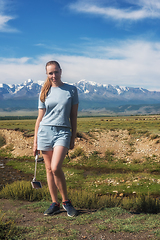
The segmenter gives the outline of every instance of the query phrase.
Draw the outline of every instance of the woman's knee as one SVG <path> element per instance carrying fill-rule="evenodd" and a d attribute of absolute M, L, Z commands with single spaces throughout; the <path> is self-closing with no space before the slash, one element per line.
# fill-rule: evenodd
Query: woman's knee
<path fill-rule="evenodd" d="M 46 166 L 46 170 L 47 174 L 51 174 L 52 172 L 51 166 Z"/>
<path fill-rule="evenodd" d="M 46 165 L 46 170 L 47 174 L 49 174 L 58 175 L 61 171 L 62 170 L 61 167 L 57 166 Z"/>
<path fill-rule="evenodd" d="M 51 167 L 51 170 L 52 172 L 55 176 L 60 174 L 62 170 L 61 167 L 56 166 L 52 166 L 54 167 Z"/>

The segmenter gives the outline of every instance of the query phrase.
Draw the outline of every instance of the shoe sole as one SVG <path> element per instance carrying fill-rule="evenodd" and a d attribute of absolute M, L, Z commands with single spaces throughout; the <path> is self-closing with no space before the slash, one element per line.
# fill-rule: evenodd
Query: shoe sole
<path fill-rule="evenodd" d="M 58 210 L 50 214 L 45 213 L 44 215 L 46 216 L 50 216 L 60 213 L 60 210 Z"/>

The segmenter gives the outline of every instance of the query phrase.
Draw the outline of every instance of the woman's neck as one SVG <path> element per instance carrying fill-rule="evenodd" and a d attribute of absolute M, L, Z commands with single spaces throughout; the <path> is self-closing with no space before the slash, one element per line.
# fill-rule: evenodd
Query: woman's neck
<path fill-rule="evenodd" d="M 59 87 L 63 85 L 64 83 L 62 81 L 58 82 L 54 83 L 56 82 L 52 82 L 52 87 Z"/>

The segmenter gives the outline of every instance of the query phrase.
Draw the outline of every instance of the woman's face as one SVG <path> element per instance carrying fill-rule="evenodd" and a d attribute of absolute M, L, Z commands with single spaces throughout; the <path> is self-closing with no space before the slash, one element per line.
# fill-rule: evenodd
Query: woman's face
<path fill-rule="evenodd" d="M 61 80 L 61 72 L 62 72 L 60 68 L 55 64 L 55 65 L 53 64 L 51 65 L 50 65 L 46 67 L 46 73 L 48 77 L 52 82 L 52 86 L 58 86 L 62 83 Z"/>

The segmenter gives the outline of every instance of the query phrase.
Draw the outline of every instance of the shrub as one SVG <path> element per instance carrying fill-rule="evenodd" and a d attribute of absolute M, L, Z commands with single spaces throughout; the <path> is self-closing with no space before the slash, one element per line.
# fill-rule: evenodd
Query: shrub
<path fill-rule="evenodd" d="M 154 199 L 148 196 L 142 195 L 137 199 L 137 200 L 135 205 L 136 209 L 137 212 L 152 213 L 159 213 L 160 211 L 160 201 L 158 199 Z"/>
<path fill-rule="evenodd" d="M 114 207 L 119 205 L 119 199 L 115 198 L 114 197 L 110 195 L 110 196 L 105 195 L 103 196 L 99 196 L 99 195 L 92 192 L 87 192 L 84 190 L 74 190 L 70 189 L 69 192 L 69 196 L 71 199 L 74 205 L 75 206 L 79 208 L 92 209 L 98 209 L 107 207 L 109 208 Z"/>
<path fill-rule="evenodd" d="M 15 226 L 15 225 L 14 221 L 9 220 L 5 219 L 7 220 L 4 219 L 5 215 L 6 214 L 1 214 L 1 211 L 0 214 L 0 239 L 5 239 L 3 240 L 12 239 L 26 239 L 22 237 L 23 230 L 20 228 Z"/>
<path fill-rule="evenodd" d="M 84 138 L 83 134 L 81 132 L 77 132 L 76 134 L 76 138 L 77 137 L 81 139 Z"/>
<path fill-rule="evenodd" d="M 70 154 L 70 158 L 75 158 L 79 156 L 83 156 L 84 154 L 84 152 L 82 148 L 78 147 L 74 150 L 75 151 Z"/>
<path fill-rule="evenodd" d="M 114 160 L 114 157 L 113 159 L 114 152 L 109 150 L 108 149 L 105 153 L 105 159 L 110 162 Z"/>
<path fill-rule="evenodd" d="M 13 157 L 11 152 L 13 151 L 13 146 L 12 144 L 8 145 L 6 145 L 8 146 L 2 149 L 0 149 L 0 156 L 3 157 L 12 158 Z"/>
<path fill-rule="evenodd" d="M 141 195 L 136 197 L 132 196 L 132 198 L 126 197 L 121 198 L 117 195 L 105 195 L 99 196 L 99 195 L 92 192 L 86 192 L 85 190 L 79 189 L 77 190 L 73 189 L 69 189 L 68 193 L 69 197 L 72 201 L 73 205 L 79 208 L 92 209 L 98 209 L 108 207 L 106 208 L 119 207 L 124 208 L 124 209 L 136 212 L 151 213 L 160 213 L 160 200 L 152 198 L 149 196 Z M 50 201 L 50 195 L 47 187 L 43 187 L 42 189 L 38 189 L 38 190 L 32 188 L 30 182 L 24 181 L 18 181 L 9 185 L 5 185 L 7 186 L 1 190 L 0 195 L 1 198 L 6 198 L 22 200 L 35 201 L 45 200 Z M 60 198 L 59 199 L 61 202 Z"/>
<path fill-rule="evenodd" d="M 151 140 L 153 140 L 159 138 L 159 135 L 155 134 L 153 134 L 150 136 Z"/>
<path fill-rule="evenodd" d="M 129 198 L 123 199 L 123 203 L 122 201 L 121 206 L 122 207 L 127 210 L 144 213 L 159 213 L 160 211 L 160 201 L 157 199 L 151 198 L 150 196 L 140 195 L 140 196 L 133 198 Z"/>
<path fill-rule="evenodd" d="M 30 182 L 28 181 L 16 181 L 11 184 L 7 184 L 1 191 L 0 194 L 0 198 L 14 199 L 19 200 L 36 201 L 42 200 L 43 199 L 50 200 L 50 196 L 48 188 L 46 186 L 40 189 L 33 189 Z"/>
<path fill-rule="evenodd" d="M 127 129 L 129 134 L 129 135 L 136 134 L 136 130 L 133 128 L 129 128 Z"/>
<path fill-rule="evenodd" d="M 134 146 L 134 142 L 132 141 L 128 141 L 129 146 Z"/>
<path fill-rule="evenodd" d="M 0 147 L 4 146 L 6 143 L 6 141 L 4 137 L 0 134 Z"/>
<path fill-rule="evenodd" d="M 140 159 L 133 159 L 132 163 L 133 161 L 133 165 L 134 164 L 140 163 L 141 162 Z"/>

